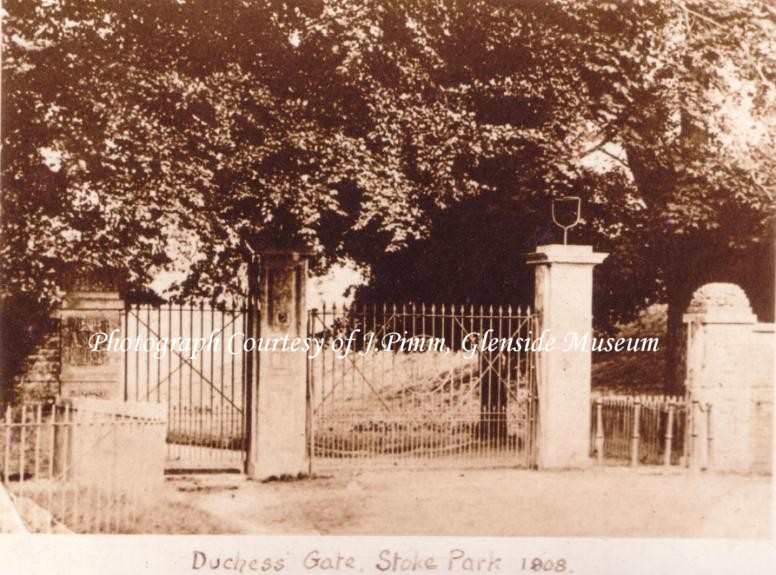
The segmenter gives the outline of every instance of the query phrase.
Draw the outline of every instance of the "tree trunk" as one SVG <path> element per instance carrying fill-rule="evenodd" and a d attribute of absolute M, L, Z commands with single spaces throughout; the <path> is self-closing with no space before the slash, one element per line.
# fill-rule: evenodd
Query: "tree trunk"
<path fill-rule="evenodd" d="M 674 395 L 681 395 L 685 392 L 684 371 L 684 338 L 685 334 L 682 319 L 683 311 L 680 303 L 669 303 L 666 342 L 666 356 L 664 393 Z"/>
<path fill-rule="evenodd" d="M 682 395 L 685 391 L 685 385 L 686 329 L 682 319 L 691 300 L 694 290 L 702 284 L 698 278 L 691 278 L 689 274 L 682 274 L 680 270 L 673 270 L 666 276 L 666 286 L 668 307 L 667 318 L 666 355 L 666 367 L 664 386 L 665 393 L 670 394 Z"/>

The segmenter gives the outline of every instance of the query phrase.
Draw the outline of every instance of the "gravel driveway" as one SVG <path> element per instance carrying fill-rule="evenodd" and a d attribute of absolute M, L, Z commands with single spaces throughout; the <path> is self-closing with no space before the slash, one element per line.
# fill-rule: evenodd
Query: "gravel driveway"
<path fill-rule="evenodd" d="M 259 534 L 459 535 L 496 536 L 699 537 L 767 538 L 770 532 L 770 477 L 703 473 L 693 474 L 684 470 L 597 468 L 584 471 L 544 472 L 514 469 L 369 471 L 295 481 L 258 483 L 237 475 L 182 476 L 170 478 L 168 497 L 214 519 L 213 524 L 223 526 L 223 532 Z"/>

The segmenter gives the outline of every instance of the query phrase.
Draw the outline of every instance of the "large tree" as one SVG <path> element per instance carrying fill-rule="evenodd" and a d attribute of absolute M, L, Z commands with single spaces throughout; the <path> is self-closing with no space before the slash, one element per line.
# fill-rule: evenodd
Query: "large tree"
<path fill-rule="evenodd" d="M 764 245 L 773 208 L 773 11 L 762 2 L 696 2 L 644 0 L 618 3 L 585 1 L 511 2 L 322 0 L 318 2 L 246 1 L 155 1 L 17 0 L 5 4 L 3 76 L 3 291 L 53 298 L 73 270 L 127 270 L 128 289 L 146 291 L 154 274 L 187 256 L 191 264 L 180 294 L 216 297 L 228 290 L 242 292 L 245 267 L 261 245 L 310 243 L 321 266 L 345 256 L 372 270 L 372 297 L 506 298 L 525 283 L 518 254 L 553 238 L 547 211 L 549 198 L 573 192 L 585 198 L 585 222 L 574 237 L 612 252 L 598 283 L 598 318 L 619 319 L 652 301 L 668 300 L 673 330 L 692 290 L 706 280 L 730 277 L 730 260 L 748 257 Z"/>
<path fill-rule="evenodd" d="M 647 1 L 614 3 L 563 1 L 544 3 L 481 2 L 401 5 L 427 52 L 402 69 L 417 75 L 416 68 L 424 70 L 423 93 L 436 90 L 467 95 L 457 103 L 479 123 L 501 133 L 521 134 L 514 146 L 501 145 L 499 155 L 486 164 L 484 177 L 470 170 L 482 185 L 461 203 L 449 209 L 432 211 L 429 237 L 413 242 L 401 253 L 365 256 L 374 277 L 362 296 L 380 298 L 392 294 L 430 298 L 437 294 L 449 300 L 509 298 L 530 281 L 520 263 L 520 252 L 553 235 L 548 228 L 548 198 L 571 191 L 584 198 L 585 223 L 574 235 L 612 253 L 597 284 L 597 320 L 626 319 L 653 301 L 669 303 L 669 382 L 676 384 L 681 318 L 693 291 L 705 282 L 723 280 L 741 282 L 753 297 L 756 309 L 768 318 L 773 308 L 774 112 L 774 12 L 765 2 L 687 2 Z M 389 43 L 388 53 L 399 52 Z"/>
<path fill-rule="evenodd" d="M 342 3 L 288 5 L 282 2 L 93 2 L 61 0 L 46 2 L 11 2 L 6 5 L 4 76 L 6 83 L 3 124 L 3 243 L 5 292 L 26 291 L 52 298 L 73 269 L 127 269 L 130 289 L 146 289 L 153 273 L 192 249 L 190 275 L 183 288 L 186 294 L 213 294 L 215 289 L 240 289 L 241 270 L 257 245 L 308 242 L 324 261 L 341 256 L 354 246 L 342 241 L 343 232 L 376 240 L 376 249 L 400 246 L 409 237 L 423 233 L 428 208 L 471 193 L 471 184 L 446 165 L 455 155 L 488 153 L 490 134 L 446 99 L 407 101 L 399 83 L 384 87 L 361 68 L 364 60 L 379 58 L 379 43 L 382 33 L 358 4 Z M 401 136 L 410 129 L 427 166 L 422 184 L 407 171 L 407 140 Z M 385 74 L 400 76 L 401 59 L 385 57 Z"/>
<path fill-rule="evenodd" d="M 776 25 L 776 12 L 766 2 L 681 1 L 668 2 L 645 2 L 617 5 L 573 3 L 573 27 L 586 53 L 584 74 L 590 90 L 589 104 L 595 118 L 599 146 L 614 143 L 622 152 L 616 155 L 631 177 L 644 212 L 638 223 L 639 252 L 657 281 L 657 296 L 669 304 L 669 369 L 677 369 L 681 318 L 694 290 L 707 281 L 732 280 L 744 284 L 755 297 L 760 311 L 773 312 L 773 257 L 776 157 L 774 122 L 776 107 Z M 682 374 L 672 374 L 671 381 L 679 382 Z"/>

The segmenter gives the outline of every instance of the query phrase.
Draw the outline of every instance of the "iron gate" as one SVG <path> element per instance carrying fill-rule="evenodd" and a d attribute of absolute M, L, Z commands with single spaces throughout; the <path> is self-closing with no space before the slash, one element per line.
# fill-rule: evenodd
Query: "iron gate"
<path fill-rule="evenodd" d="M 312 309 L 308 315 L 308 337 L 324 338 L 326 347 L 308 363 L 308 447 L 313 469 L 327 466 L 396 464 L 510 466 L 535 466 L 537 414 L 537 365 L 535 352 L 526 351 L 526 339 L 539 334 L 539 317 L 528 308 L 418 305 L 390 306 L 370 306 Z M 349 338 L 353 342 L 344 354 Z"/>
<path fill-rule="evenodd" d="M 242 469 L 245 451 L 246 401 L 247 379 L 251 370 L 246 366 L 246 354 L 230 354 L 226 348 L 231 337 L 239 338 L 251 330 L 247 307 L 218 308 L 202 305 L 198 307 L 168 304 L 163 306 L 131 305 L 125 313 L 122 331 L 130 341 L 139 341 L 142 347 L 125 350 L 124 400 L 168 402 L 168 458 L 170 465 L 185 467 L 230 467 Z M 173 338 L 203 339 L 215 342 L 196 354 L 169 345 Z M 166 351 L 157 353 L 152 343 L 163 340 L 167 343 Z"/>

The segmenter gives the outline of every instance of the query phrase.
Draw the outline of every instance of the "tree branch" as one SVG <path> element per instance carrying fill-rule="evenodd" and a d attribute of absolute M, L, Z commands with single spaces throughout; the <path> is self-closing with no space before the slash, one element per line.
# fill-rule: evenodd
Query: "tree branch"
<path fill-rule="evenodd" d="M 725 26 L 709 17 L 705 15 L 688 8 L 684 2 L 677 2 L 680 8 L 687 14 L 691 14 L 696 17 L 701 19 L 719 28 L 724 30 Z"/>
<path fill-rule="evenodd" d="M 604 149 L 599 150 L 604 154 L 608 156 L 617 162 L 629 171 L 630 171 L 630 167 L 626 162 L 626 161 L 619 157 L 611 153 Z"/>

